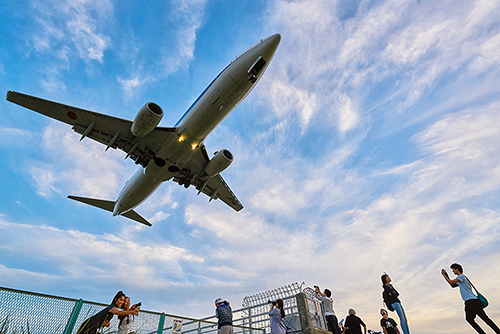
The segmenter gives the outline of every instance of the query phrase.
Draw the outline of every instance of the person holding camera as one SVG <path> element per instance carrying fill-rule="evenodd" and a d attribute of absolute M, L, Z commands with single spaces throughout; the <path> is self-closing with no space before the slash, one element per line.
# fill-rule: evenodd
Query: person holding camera
<path fill-rule="evenodd" d="M 341 334 L 340 327 L 339 329 L 338 321 L 333 308 L 333 300 L 331 297 L 331 292 L 329 289 L 325 289 L 324 292 L 321 292 L 319 287 L 315 285 L 314 288 L 315 288 L 316 296 L 323 304 L 324 308 L 325 316 L 327 322 L 328 330 L 334 334 Z"/>
<path fill-rule="evenodd" d="M 478 333 L 485 334 L 485 332 L 475 320 L 477 314 L 486 324 L 492 328 L 495 333 L 500 334 L 500 329 L 488 316 L 483 309 L 483 305 L 476 295 L 473 293 L 470 281 L 463 274 L 463 269 L 461 265 L 457 263 L 453 263 L 450 267 L 455 275 L 458 276 L 454 279 L 450 279 L 445 269 L 442 269 L 441 272 L 444 278 L 453 288 L 459 286 L 462 299 L 464 300 L 465 306 L 465 312 L 466 320 Z"/>
<path fill-rule="evenodd" d="M 126 334 L 135 333 L 135 315 L 133 314 L 129 314 L 127 315 L 122 315 L 118 316 L 119 319 L 118 334 Z M 137 309 L 139 310 L 142 303 L 135 304 L 130 307 L 130 298 L 125 296 L 125 300 L 122 307 L 124 311 L 134 310 Z"/>
<path fill-rule="evenodd" d="M 269 312 L 269 316 L 271 317 L 271 334 L 286 334 L 286 328 L 283 320 L 285 316 L 284 307 L 284 303 L 282 299 L 278 299 L 274 302 L 270 302 L 271 304 L 271 308 Z"/>
<path fill-rule="evenodd" d="M 217 298 L 215 301 L 216 311 L 216 316 L 218 319 L 218 324 L 219 334 L 233 334 L 232 315 L 232 311 L 229 303 L 221 298 Z"/>
<path fill-rule="evenodd" d="M 110 321 L 114 315 L 123 316 L 131 314 L 138 315 L 139 311 L 138 309 L 123 311 L 117 309 L 122 307 L 125 300 L 125 294 L 120 290 L 115 296 L 112 301 L 110 305 L 93 316 L 85 320 L 81 325 L 76 334 L 96 334 L 98 329 L 102 327 L 109 327 Z"/>

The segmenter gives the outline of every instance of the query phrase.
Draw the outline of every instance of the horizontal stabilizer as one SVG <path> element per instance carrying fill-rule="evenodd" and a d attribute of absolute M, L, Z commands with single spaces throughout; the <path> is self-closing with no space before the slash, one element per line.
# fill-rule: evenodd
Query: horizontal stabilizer
<path fill-rule="evenodd" d="M 121 214 L 123 216 L 136 221 L 140 223 L 144 224 L 151 227 L 153 225 L 150 223 L 140 215 L 136 212 L 134 210 L 130 210 L 125 213 Z"/>
<path fill-rule="evenodd" d="M 91 198 L 80 197 L 69 195 L 68 198 L 74 200 L 90 205 L 96 207 L 112 212 L 113 212 L 115 204 L 115 202 L 113 201 L 104 200 Z"/>
<path fill-rule="evenodd" d="M 91 198 L 81 197 L 69 195 L 68 198 L 74 200 L 96 207 L 112 212 L 114 211 L 115 202 L 113 201 L 97 199 Z M 133 210 L 127 212 L 122 214 L 121 215 L 127 218 L 131 219 L 148 226 L 153 226 L 149 222 Z"/>

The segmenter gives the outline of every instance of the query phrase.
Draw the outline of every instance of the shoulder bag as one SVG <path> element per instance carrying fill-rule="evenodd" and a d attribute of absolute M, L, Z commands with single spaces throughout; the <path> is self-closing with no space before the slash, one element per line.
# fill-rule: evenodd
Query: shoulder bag
<path fill-rule="evenodd" d="M 481 294 L 479 292 L 465 275 L 464 276 L 472 287 L 473 287 L 476 292 L 477 296 L 477 297 L 482 304 L 484 309 L 485 308 L 486 308 L 489 304 L 486 298 Z"/>

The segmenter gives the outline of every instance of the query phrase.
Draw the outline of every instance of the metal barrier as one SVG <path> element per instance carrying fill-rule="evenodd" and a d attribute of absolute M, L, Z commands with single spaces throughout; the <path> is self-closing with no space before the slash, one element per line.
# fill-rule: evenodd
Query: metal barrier
<path fill-rule="evenodd" d="M 270 318 L 268 314 L 270 309 L 269 301 L 274 301 L 281 298 L 284 302 L 284 307 L 285 315 L 284 322 L 287 329 L 287 334 L 301 333 L 306 328 L 302 328 L 301 323 L 307 323 L 309 326 L 320 329 L 327 330 L 327 327 L 322 305 L 316 297 L 314 290 L 308 287 L 302 288 L 305 284 L 304 282 L 300 284 L 295 283 L 282 287 L 266 291 L 250 296 L 245 297 L 242 304 L 243 308 L 237 309 L 233 309 L 233 324 L 263 329 L 270 333 Z M 302 314 L 308 314 L 304 316 L 311 318 L 310 321 L 305 322 L 300 318 L 301 314 L 297 300 L 297 296 L 301 293 L 305 294 L 307 306 L 304 305 Z M 201 320 L 216 320 L 215 316 L 204 318 Z"/>
<path fill-rule="evenodd" d="M 81 300 L 60 297 L 0 287 L 0 334 L 76 334 L 79 327 L 86 319 L 109 305 L 97 303 Z M 135 319 L 136 334 L 218 334 L 217 323 L 213 321 L 201 320 L 155 312 L 141 310 L 140 314 Z M 234 334 L 265 334 L 265 330 L 235 325 Z M 110 327 L 101 329 L 100 333 L 113 334 L 117 333 L 118 323 L 117 317 L 113 317 Z"/>

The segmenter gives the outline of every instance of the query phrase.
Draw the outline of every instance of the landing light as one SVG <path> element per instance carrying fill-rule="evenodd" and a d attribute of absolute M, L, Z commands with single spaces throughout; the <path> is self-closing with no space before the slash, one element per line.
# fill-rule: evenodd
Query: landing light
<path fill-rule="evenodd" d="M 179 142 L 183 142 L 185 138 L 182 136 L 181 135 L 178 139 Z"/>
<path fill-rule="evenodd" d="M 197 148 L 197 144 L 192 144 L 191 146 L 193 151 L 194 150 Z"/>

